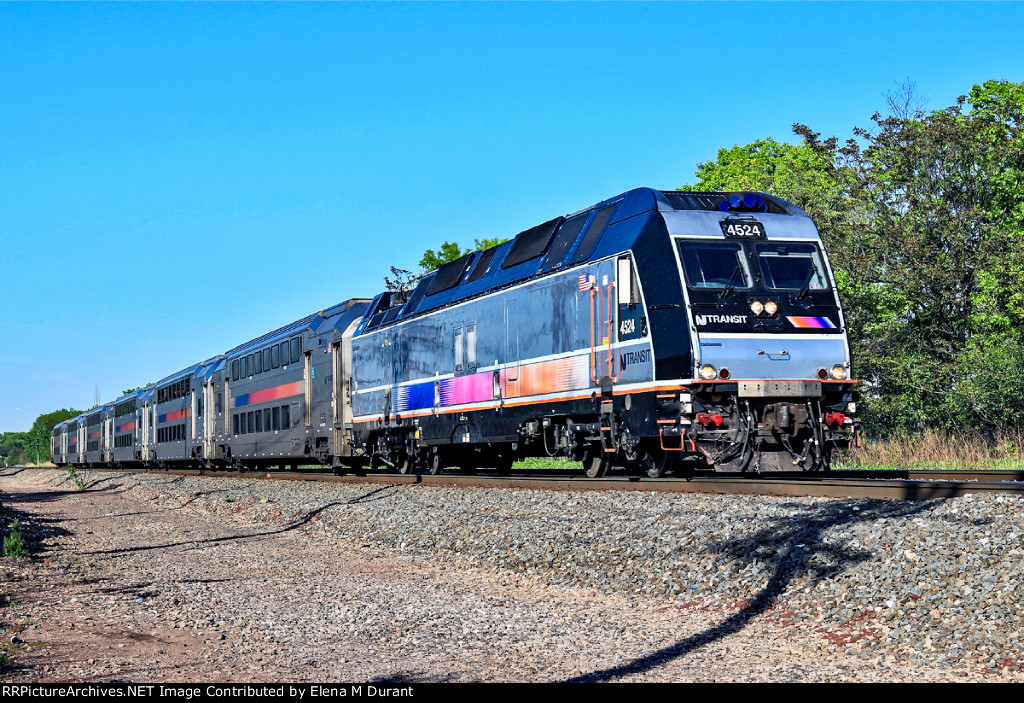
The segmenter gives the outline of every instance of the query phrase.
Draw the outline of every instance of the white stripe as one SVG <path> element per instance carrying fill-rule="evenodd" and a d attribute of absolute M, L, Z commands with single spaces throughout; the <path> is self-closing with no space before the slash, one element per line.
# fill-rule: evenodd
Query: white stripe
<path fill-rule="evenodd" d="M 807 333 L 803 334 L 797 333 L 772 334 L 764 333 L 721 333 L 717 332 L 713 333 L 699 333 L 701 341 L 720 339 L 760 339 L 770 343 L 773 340 L 819 340 L 842 339 L 844 335 L 837 329 L 836 333 L 829 334 L 817 333 Z"/>
<path fill-rule="evenodd" d="M 532 358 L 515 362 L 478 368 L 475 373 L 484 373 L 540 363 L 548 361 L 587 355 L 591 354 L 591 347 L 582 349 Z M 382 391 L 387 388 L 394 389 L 429 382 L 439 381 L 457 377 L 452 373 L 446 373 L 436 376 L 430 376 L 397 384 L 381 385 L 369 388 L 359 388 L 354 393 L 359 394 Z M 626 342 L 616 342 L 611 345 L 613 350 L 626 350 L 632 347 L 652 344 L 647 337 L 636 340 L 630 340 Z M 608 344 L 601 344 L 593 348 L 594 353 L 606 352 L 608 348 Z M 475 374 L 463 374 L 467 377 Z"/>

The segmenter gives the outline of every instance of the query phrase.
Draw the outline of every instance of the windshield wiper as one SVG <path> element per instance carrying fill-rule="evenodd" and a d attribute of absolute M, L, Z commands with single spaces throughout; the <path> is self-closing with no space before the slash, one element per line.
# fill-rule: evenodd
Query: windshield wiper
<path fill-rule="evenodd" d="M 723 299 L 729 297 L 732 293 L 735 286 L 736 277 L 743 273 L 743 269 L 742 264 L 738 264 L 728 282 L 719 297 Z"/>
<path fill-rule="evenodd" d="M 816 275 L 816 270 L 813 264 L 812 264 L 806 280 L 794 300 L 801 300 L 809 294 L 811 280 Z"/>

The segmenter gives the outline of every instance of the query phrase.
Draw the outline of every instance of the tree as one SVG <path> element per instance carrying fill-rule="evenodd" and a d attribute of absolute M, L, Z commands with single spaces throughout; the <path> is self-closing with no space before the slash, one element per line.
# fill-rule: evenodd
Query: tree
<path fill-rule="evenodd" d="M 24 448 L 25 438 L 27 433 L 20 433 L 8 432 L 6 433 L 0 433 L 0 461 L 3 465 L 8 466 L 25 462 L 25 453 Z"/>
<path fill-rule="evenodd" d="M 925 113 L 909 82 L 888 99 L 892 115 L 874 114 L 871 129 L 857 129 L 841 148 L 834 137 L 824 140 L 804 125 L 793 125 L 802 142 L 794 145 L 767 139 L 719 151 L 717 160 L 698 165 L 696 190 L 765 190 L 792 201 L 814 217 L 828 249 L 845 307 L 855 367 L 872 399 L 864 420 L 877 431 L 928 426 L 965 427 L 987 430 L 1024 423 L 1024 383 L 1017 380 L 1024 353 L 1024 213 L 1024 85 L 991 80 L 974 88 L 950 107 Z"/>
<path fill-rule="evenodd" d="M 424 253 L 419 263 L 424 273 L 434 270 L 438 268 L 445 263 L 455 260 L 471 252 L 467 249 L 463 250 L 457 243 L 451 242 L 444 242 L 437 252 L 431 249 L 427 249 Z"/>
<path fill-rule="evenodd" d="M 39 415 L 28 432 L 24 433 L 23 450 L 29 460 L 34 462 L 36 457 L 36 442 L 38 439 L 39 457 L 40 462 L 50 461 L 51 457 L 50 448 L 53 428 L 61 422 L 78 416 L 83 411 L 71 409 L 62 409 Z"/>
<path fill-rule="evenodd" d="M 998 358 L 1008 363 L 1024 354 L 1016 329 L 1023 322 L 1021 228 L 1022 140 L 1020 86 L 998 82 L 976 87 L 953 106 L 941 110 L 873 117 L 874 128 L 855 130 L 866 146 L 849 145 L 848 155 L 858 163 L 857 196 L 865 202 L 871 217 L 866 227 L 853 234 L 860 242 L 856 279 L 874 289 L 876 320 L 865 327 L 861 346 L 863 367 L 879 393 L 876 409 L 886 425 L 913 428 L 938 425 L 992 429 L 1024 412 L 1024 398 L 1011 383 L 1002 383 L 1000 392 L 984 379 Z"/>

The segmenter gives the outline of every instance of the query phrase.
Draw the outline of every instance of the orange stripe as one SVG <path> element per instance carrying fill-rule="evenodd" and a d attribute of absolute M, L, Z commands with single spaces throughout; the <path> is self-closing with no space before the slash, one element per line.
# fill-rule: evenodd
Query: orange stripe
<path fill-rule="evenodd" d="M 847 380 L 821 379 L 815 378 L 811 379 L 805 378 L 777 379 L 773 378 L 751 378 L 731 379 L 722 379 L 706 381 L 704 380 L 695 380 L 691 382 L 696 384 L 733 383 L 740 381 L 819 381 L 823 383 L 841 384 L 842 383 L 859 383 L 862 381 L 853 379 Z"/>
<path fill-rule="evenodd" d="M 636 388 L 613 390 L 613 395 L 621 395 L 659 391 L 677 391 L 690 390 L 690 384 L 733 383 L 737 381 L 708 381 L 694 380 L 685 385 L 652 386 Z M 519 407 L 527 405 L 535 405 L 544 403 L 586 399 L 586 393 L 577 395 L 537 398 L 515 401 L 507 399 L 503 406 L 510 407 Z M 474 409 L 468 409 L 463 406 L 437 410 L 436 414 L 431 411 L 397 413 L 402 418 L 422 417 L 433 414 L 442 415 L 470 411 L 488 410 L 499 406 L 496 401 L 494 404 Z M 833 384 L 848 383 L 860 383 L 859 380 L 838 381 L 832 380 L 823 380 L 820 382 Z M 801 381 L 821 379 L 741 379 L 746 380 L 763 380 L 767 381 L 786 380 L 797 380 Z M 377 420 L 371 419 L 353 420 L 360 423 L 382 421 L 381 417 Z"/>

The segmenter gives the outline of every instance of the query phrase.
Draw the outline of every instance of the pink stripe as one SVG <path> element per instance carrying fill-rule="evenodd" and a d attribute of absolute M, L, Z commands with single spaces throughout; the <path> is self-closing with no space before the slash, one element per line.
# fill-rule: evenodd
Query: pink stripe
<path fill-rule="evenodd" d="M 249 404 L 265 402 L 300 394 L 302 393 L 303 381 L 286 384 L 271 388 L 253 392 L 249 394 Z"/>

